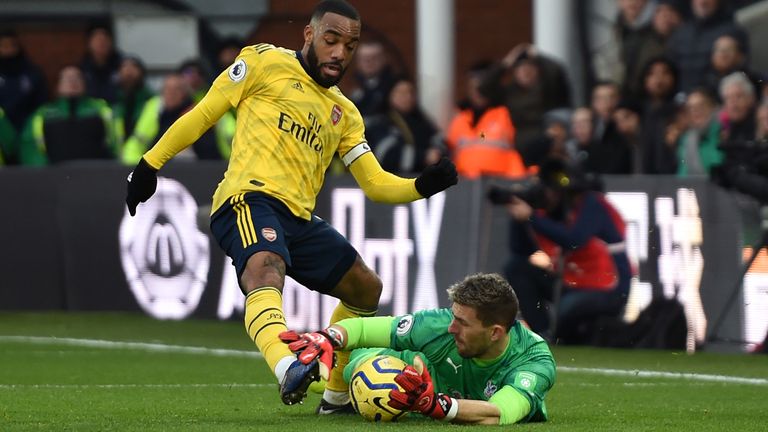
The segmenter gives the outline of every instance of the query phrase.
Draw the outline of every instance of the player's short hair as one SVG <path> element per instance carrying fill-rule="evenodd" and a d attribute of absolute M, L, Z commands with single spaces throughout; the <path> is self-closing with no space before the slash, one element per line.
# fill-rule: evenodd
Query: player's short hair
<path fill-rule="evenodd" d="M 361 20 L 358 11 L 350 4 L 343 0 L 322 0 L 315 8 L 311 17 L 311 22 L 313 25 L 318 23 L 326 13 L 334 13 L 351 19 L 357 21 Z"/>
<path fill-rule="evenodd" d="M 514 291 L 505 278 L 496 273 L 478 273 L 466 277 L 465 279 L 451 286 L 447 291 L 450 300 L 461 305 L 473 307 L 476 311 L 478 319 L 486 326 L 498 324 L 503 326 L 509 331 L 515 321 L 519 308 L 518 300 Z"/>

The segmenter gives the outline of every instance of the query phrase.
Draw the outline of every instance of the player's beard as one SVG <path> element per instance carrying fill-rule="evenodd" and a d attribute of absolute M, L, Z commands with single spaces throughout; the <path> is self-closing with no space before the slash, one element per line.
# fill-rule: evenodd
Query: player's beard
<path fill-rule="evenodd" d="M 459 344 L 460 341 L 454 336 L 456 347 L 458 352 L 461 357 L 466 358 L 472 358 L 475 353 L 472 351 L 470 351 L 468 346 L 462 340 L 461 343 L 461 347 Z"/>
<path fill-rule="evenodd" d="M 346 70 L 340 62 L 336 62 L 320 63 L 314 47 L 314 43 L 311 43 L 308 48 L 306 61 L 309 75 L 321 86 L 327 88 L 338 84 L 343 76 Z M 322 74 L 321 69 L 324 64 L 337 64 L 341 69 L 338 77 L 327 77 Z"/>
<path fill-rule="evenodd" d="M 463 358 L 476 358 L 485 355 L 488 351 L 491 345 L 479 343 L 474 339 L 472 344 L 466 342 L 463 338 L 461 341 L 461 346 L 459 346 L 459 340 L 454 335 L 457 350 L 458 354 Z"/>

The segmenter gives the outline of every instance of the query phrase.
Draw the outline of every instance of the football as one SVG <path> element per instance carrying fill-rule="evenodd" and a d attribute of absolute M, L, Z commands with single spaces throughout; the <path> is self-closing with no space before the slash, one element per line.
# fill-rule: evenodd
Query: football
<path fill-rule="evenodd" d="M 387 355 L 378 355 L 370 358 L 360 364 L 354 371 L 350 383 L 349 390 L 352 404 L 357 412 L 368 421 L 387 422 L 395 421 L 408 413 L 390 407 L 387 403 L 391 389 L 403 389 L 393 380 L 407 365 L 403 360 Z"/>

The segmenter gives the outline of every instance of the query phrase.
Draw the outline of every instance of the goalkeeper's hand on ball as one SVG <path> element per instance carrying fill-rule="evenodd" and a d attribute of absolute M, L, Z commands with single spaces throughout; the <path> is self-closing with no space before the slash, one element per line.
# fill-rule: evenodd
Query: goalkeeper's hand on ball
<path fill-rule="evenodd" d="M 343 347 L 343 341 L 341 333 L 332 328 L 321 331 L 300 334 L 294 331 L 286 331 L 279 334 L 281 341 L 287 344 L 289 349 L 297 355 L 298 360 L 305 364 L 308 364 L 318 358 L 320 375 L 325 381 L 329 379 L 330 371 L 335 365 L 335 357 L 334 350 Z"/>
<path fill-rule="evenodd" d="M 417 355 L 414 366 L 408 366 L 394 379 L 404 390 L 390 390 L 388 405 L 395 409 L 419 412 L 424 415 L 440 420 L 452 421 L 458 411 L 458 405 L 457 400 L 442 393 L 436 393 L 429 371 Z"/>

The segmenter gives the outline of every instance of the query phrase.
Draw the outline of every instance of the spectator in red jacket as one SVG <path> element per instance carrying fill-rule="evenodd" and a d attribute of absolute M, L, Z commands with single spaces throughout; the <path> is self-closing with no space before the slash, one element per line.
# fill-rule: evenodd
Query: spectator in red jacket
<path fill-rule="evenodd" d="M 507 205 L 511 218 L 510 231 L 510 243 L 511 258 L 505 274 L 517 293 L 523 317 L 534 331 L 545 337 L 554 338 L 566 343 L 580 343 L 588 341 L 591 327 L 599 317 L 620 315 L 626 302 L 631 281 L 631 268 L 625 249 L 625 224 L 618 212 L 606 199 L 603 193 L 595 191 L 586 177 L 570 165 L 556 158 L 543 163 L 537 176 L 543 188 L 537 199 L 528 198 L 530 203 L 514 196 Z M 555 310 L 549 313 L 554 304 Z"/>

